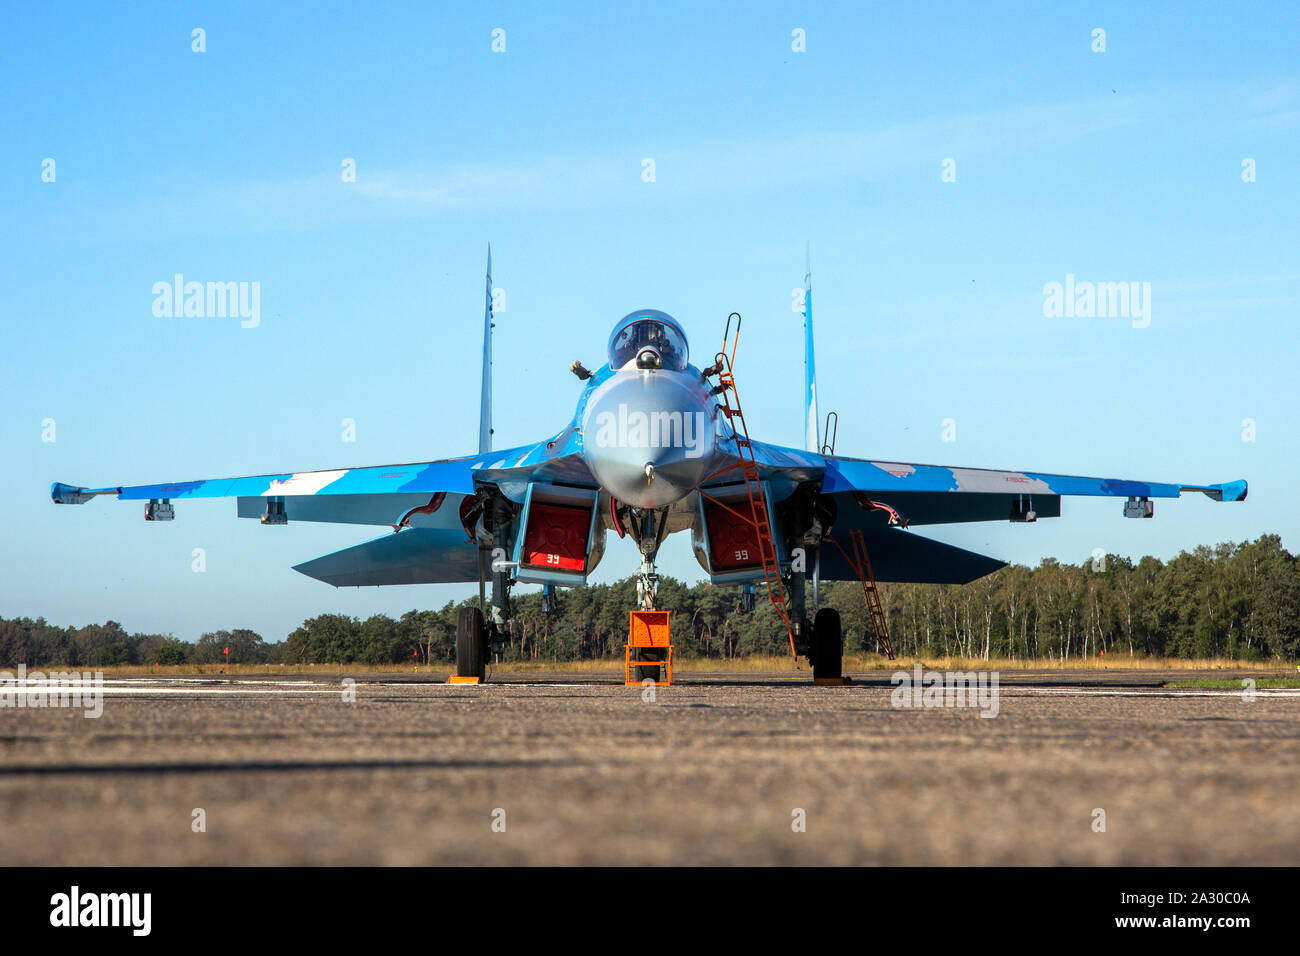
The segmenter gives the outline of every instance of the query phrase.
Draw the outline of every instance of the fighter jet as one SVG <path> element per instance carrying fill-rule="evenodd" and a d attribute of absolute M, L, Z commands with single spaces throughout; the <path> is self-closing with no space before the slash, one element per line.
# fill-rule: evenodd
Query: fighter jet
<path fill-rule="evenodd" d="M 302 520 L 383 526 L 383 535 L 298 565 L 294 570 L 337 587 L 460 582 L 491 586 L 487 609 L 463 608 L 457 627 L 457 675 L 482 678 L 489 652 L 504 649 L 509 631 L 511 587 L 520 583 L 542 584 L 545 603 L 553 603 L 554 588 L 584 586 L 603 556 L 608 532 L 633 539 L 642 557 L 637 573 L 638 608 L 654 610 L 658 588 L 655 560 L 666 535 L 689 531 L 695 556 L 713 584 L 764 584 L 788 633 L 792 654 L 809 658 L 815 677 L 839 678 L 843 643 L 838 613 L 819 605 L 819 583 L 826 580 L 863 580 L 864 557 L 873 582 L 966 583 L 1004 567 L 1004 562 L 926 538 L 909 528 L 975 521 L 1027 522 L 1060 516 L 1063 495 L 1121 498 L 1124 517 L 1151 518 L 1154 500 L 1199 491 L 1215 501 L 1242 501 L 1248 492 L 1245 480 L 1214 484 L 1171 483 L 917 464 L 835 454 L 833 417 L 828 415 L 825 435 L 817 412 L 810 271 L 805 274 L 803 303 L 805 448 L 795 450 L 749 438 L 734 370 L 741 318 L 728 316 L 721 349 L 693 365 L 686 335 L 680 322 L 658 309 L 636 309 L 617 321 L 608 340 L 607 361 L 592 372 L 576 361 L 570 369 L 581 382 L 572 417 L 559 431 L 531 445 L 492 450 L 491 345 L 493 332 L 491 254 L 488 250 L 479 446 L 476 455 L 411 463 L 140 485 L 91 488 L 55 482 L 50 495 L 57 504 L 80 504 L 102 495 L 144 502 L 145 520 L 173 520 L 176 500 L 233 496 L 238 515 L 274 526 Z"/>

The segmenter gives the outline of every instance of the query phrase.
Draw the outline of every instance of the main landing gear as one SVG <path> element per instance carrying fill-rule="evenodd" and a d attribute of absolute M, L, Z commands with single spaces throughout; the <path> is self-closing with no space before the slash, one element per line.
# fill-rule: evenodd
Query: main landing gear
<path fill-rule="evenodd" d="M 490 608 L 490 618 L 486 618 L 481 607 L 464 607 L 458 611 L 456 633 L 456 672 L 450 680 L 454 683 L 481 683 L 485 678 L 488 655 L 493 652 L 502 652 L 507 644 L 510 610 L 508 593 L 512 582 L 510 571 L 512 564 L 504 559 L 515 514 L 514 506 L 501 494 L 480 497 L 476 506 L 478 516 L 473 526 L 467 525 L 467 530 L 479 542 L 480 604 Z M 491 588 L 490 605 L 485 598 L 484 591 L 488 570 L 483 566 L 489 564 Z"/>
<path fill-rule="evenodd" d="M 834 608 L 820 608 L 820 555 L 825 536 L 836 518 L 832 500 L 819 496 L 813 485 L 804 485 L 785 507 L 784 516 L 791 526 L 800 530 L 787 543 L 793 552 L 800 554 L 802 560 L 792 564 L 788 580 L 789 613 L 796 653 L 806 655 L 813 668 L 814 685 L 830 686 L 851 683 L 842 672 L 843 633 L 840 615 Z M 809 621 L 806 594 L 807 583 L 811 583 L 813 619 Z"/>

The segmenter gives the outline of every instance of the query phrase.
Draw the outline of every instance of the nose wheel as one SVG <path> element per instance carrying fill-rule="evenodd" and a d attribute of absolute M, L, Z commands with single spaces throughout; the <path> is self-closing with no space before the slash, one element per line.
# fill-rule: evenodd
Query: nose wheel
<path fill-rule="evenodd" d="M 663 662 L 667 660 L 667 649 L 638 647 L 631 649 L 632 661 L 642 661 L 642 663 L 633 663 L 630 669 L 630 679 L 632 684 L 639 684 L 647 679 L 657 684 L 662 681 L 662 672 Z M 656 661 L 660 663 L 643 663 L 648 661 Z"/>

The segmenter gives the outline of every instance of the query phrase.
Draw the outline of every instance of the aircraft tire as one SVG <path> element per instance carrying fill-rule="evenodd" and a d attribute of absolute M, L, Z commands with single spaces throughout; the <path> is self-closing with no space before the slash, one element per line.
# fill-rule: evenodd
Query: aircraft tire
<path fill-rule="evenodd" d="M 484 679 L 487 655 L 487 635 L 482 612 L 476 607 L 463 607 L 458 611 L 456 637 L 457 676 Z"/>
<path fill-rule="evenodd" d="M 822 608 L 817 613 L 813 624 L 812 643 L 813 653 L 812 658 L 814 679 L 826 678 L 835 679 L 842 677 L 842 629 L 839 612 L 832 608 Z"/>
<path fill-rule="evenodd" d="M 646 680 L 649 680 L 656 683 L 660 682 L 660 668 L 657 664 L 652 666 L 633 666 L 632 671 L 632 679 L 635 684 L 639 684 Z"/>

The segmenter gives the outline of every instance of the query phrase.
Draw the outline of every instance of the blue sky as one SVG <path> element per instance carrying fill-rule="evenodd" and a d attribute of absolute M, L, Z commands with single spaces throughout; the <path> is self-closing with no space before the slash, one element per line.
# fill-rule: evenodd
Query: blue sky
<path fill-rule="evenodd" d="M 49 503 L 49 482 L 110 485 L 424 460 L 470 453 L 476 444 L 483 258 L 489 240 L 507 308 L 499 317 L 495 368 L 498 448 L 533 441 L 567 422 L 579 389 L 568 363 L 600 364 L 609 327 L 632 308 L 663 308 L 684 322 L 697 358 L 715 351 L 730 310 L 746 316 L 736 372 L 752 433 L 769 441 L 801 444 L 801 334 L 790 300 L 811 244 L 821 407 L 840 412 L 838 452 L 884 459 L 1186 482 L 1250 480 L 1245 504 L 1159 500 L 1155 521 L 1123 521 L 1119 501 L 1065 500 L 1062 520 L 934 530 L 933 536 L 1015 561 L 1085 560 L 1094 549 L 1169 557 L 1195 545 L 1278 532 L 1293 551 L 1300 543 L 1292 486 L 1299 469 L 1296 311 L 1300 298 L 1300 13 L 1293 4 L 1004 5 L 989 13 L 960 4 L 657 4 L 632 7 L 420 4 L 392 5 L 8 4 L 0 13 L 2 339 L 0 616 L 42 615 L 61 625 L 106 620 L 195 640 L 204 630 L 250 626 L 276 641 L 307 616 L 331 609 L 361 616 L 439 605 L 474 589 L 455 585 L 336 591 L 289 570 L 294 563 L 366 539 L 372 528 L 236 521 L 233 500 L 179 502 L 174 523 L 144 523 L 139 505 L 101 499 L 76 509 Z M 1123 318 L 1044 318 L 1042 286 L 1070 274 L 1081 280 L 1151 282 L 1151 325 L 1139 329 Z M 152 286 L 180 272 L 191 280 L 260 282 L 261 320 L 155 317 Z M 682 534 L 664 548 L 661 570 L 695 580 L 698 570 Z M 595 578 L 609 581 L 635 570 L 635 548 L 614 542 Z M 191 572 L 194 547 L 206 549 L 206 573 Z M 206 30 L 206 53 L 191 52 L 193 28 Z M 343 159 L 356 160 L 356 183 L 341 182 Z M 356 420 L 356 443 L 342 442 L 342 419 Z M 506 52 L 491 52 L 493 28 L 505 29 Z M 806 31 L 806 52 L 791 51 L 793 29 Z M 942 441 L 943 419 L 956 420 L 956 442 Z M 44 158 L 55 159 L 55 182 L 41 181 Z M 643 159 L 655 160 L 656 182 L 642 181 Z M 1092 52 L 1096 27 L 1106 30 L 1106 52 Z M 956 182 L 941 181 L 943 160 L 955 161 Z M 1241 181 L 1245 158 L 1255 160 L 1256 182 Z M 1255 420 L 1257 440 L 1242 441 L 1243 419 Z"/>

